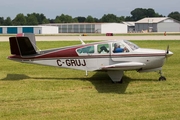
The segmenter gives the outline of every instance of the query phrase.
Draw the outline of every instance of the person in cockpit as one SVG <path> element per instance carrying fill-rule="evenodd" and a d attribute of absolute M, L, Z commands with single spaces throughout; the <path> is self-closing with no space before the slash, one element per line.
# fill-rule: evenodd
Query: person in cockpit
<path fill-rule="evenodd" d="M 124 52 L 124 49 L 120 47 L 121 46 L 116 43 L 114 43 L 114 48 L 113 52 L 116 53 Z"/>

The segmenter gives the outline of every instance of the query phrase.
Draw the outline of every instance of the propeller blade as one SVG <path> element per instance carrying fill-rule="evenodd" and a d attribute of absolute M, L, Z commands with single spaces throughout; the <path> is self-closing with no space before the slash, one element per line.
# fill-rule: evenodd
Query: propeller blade
<path fill-rule="evenodd" d="M 168 44 L 166 54 L 169 54 L 169 46 Z"/>

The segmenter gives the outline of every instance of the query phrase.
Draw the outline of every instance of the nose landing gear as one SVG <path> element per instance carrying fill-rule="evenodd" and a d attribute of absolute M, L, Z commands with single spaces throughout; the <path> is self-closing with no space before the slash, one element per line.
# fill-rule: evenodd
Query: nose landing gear
<path fill-rule="evenodd" d="M 162 75 L 162 71 L 160 69 L 159 74 L 160 74 L 159 81 L 165 81 L 166 79 L 166 77 Z"/>

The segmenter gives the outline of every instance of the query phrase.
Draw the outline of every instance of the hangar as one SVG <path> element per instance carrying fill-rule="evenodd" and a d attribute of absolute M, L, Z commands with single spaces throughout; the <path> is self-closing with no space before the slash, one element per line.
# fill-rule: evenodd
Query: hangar
<path fill-rule="evenodd" d="M 122 23 L 53 23 L 49 24 L 44 24 L 42 25 L 53 26 L 58 26 L 59 30 L 59 33 L 99 33 L 103 34 L 110 33 L 127 33 L 128 29 L 127 30 L 127 25 L 126 25 Z"/>
<path fill-rule="evenodd" d="M 58 34 L 58 27 L 54 26 L 0 26 L 0 34 L 12 34 L 23 33 L 27 33 L 42 34 Z"/>
<path fill-rule="evenodd" d="M 169 17 L 153 17 L 149 18 L 145 18 L 140 20 L 136 22 L 135 23 L 135 31 L 139 32 L 143 31 L 154 32 L 180 32 L 180 22 Z"/>
<path fill-rule="evenodd" d="M 130 33 L 133 33 L 135 30 L 135 22 L 133 21 L 125 21 L 127 22 L 122 22 L 127 25 L 128 29 L 129 34 Z"/>

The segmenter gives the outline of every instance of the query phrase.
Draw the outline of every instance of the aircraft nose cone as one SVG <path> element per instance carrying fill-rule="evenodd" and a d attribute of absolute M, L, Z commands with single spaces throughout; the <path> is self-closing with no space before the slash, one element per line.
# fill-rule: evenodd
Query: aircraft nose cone
<path fill-rule="evenodd" d="M 168 52 L 166 55 L 168 57 L 172 56 L 173 54 L 173 52 L 169 51 Z"/>

